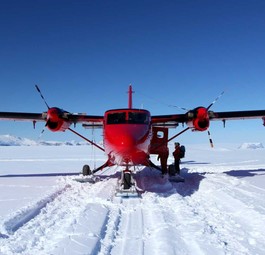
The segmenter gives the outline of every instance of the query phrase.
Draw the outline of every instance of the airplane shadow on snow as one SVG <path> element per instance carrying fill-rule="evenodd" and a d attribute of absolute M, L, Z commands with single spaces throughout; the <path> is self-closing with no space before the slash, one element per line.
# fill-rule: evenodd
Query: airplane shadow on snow
<path fill-rule="evenodd" d="M 261 175 L 265 175 L 265 169 L 251 169 L 249 170 L 232 170 L 224 172 L 225 174 L 235 177 L 241 178 L 248 177 L 252 177 Z"/>
<path fill-rule="evenodd" d="M 13 178 L 24 177 L 46 177 L 63 176 L 73 176 L 81 174 L 79 173 L 75 172 L 77 173 L 41 173 L 25 174 L 12 174 L 4 175 L 0 175 L 0 178 L 8 178 L 15 177 Z"/>
<path fill-rule="evenodd" d="M 161 172 L 155 169 L 152 169 L 146 166 L 144 169 L 138 172 L 135 176 L 138 186 L 145 191 L 149 192 L 156 193 L 161 196 L 165 197 L 177 193 L 183 197 L 192 195 L 194 193 L 198 190 L 201 182 L 205 178 L 204 174 L 198 173 L 189 173 L 187 168 L 181 168 L 181 175 L 185 180 L 185 182 L 172 182 L 166 179 L 161 177 Z"/>
<path fill-rule="evenodd" d="M 199 190 L 200 185 L 201 181 L 205 178 L 204 173 L 202 173 L 194 172 L 190 173 L 188 168 L 181 168 L 181 175 L 185 180 L 185 182 L 181 183 L 174 183 L 173 181 L 173 185 L 177 193 L 184 197 L 189 196 L 190 196 Z"/>

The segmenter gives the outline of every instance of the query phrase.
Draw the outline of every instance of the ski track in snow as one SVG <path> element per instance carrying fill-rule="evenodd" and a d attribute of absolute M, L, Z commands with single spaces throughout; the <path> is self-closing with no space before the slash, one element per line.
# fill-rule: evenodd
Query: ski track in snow
<path fill-rule="evenodd" d="M 140 188 L 146 190 L 139 197 L 129 198 L 122 198 L 114 196 L 118 179 L 117 175 L 106 176 L 94 184 L 76 182 L 74 176 L 65 176 L 57 177 L 57 186 L 38 200 L 10 214 L 0 225 L 0 253 L 5 255 L 20 254 L 30 255 L 37 254 L 71 254 L 129 255 L 194 254 L 198 255 L 205 254 L 262 255 L 265 251 L 265 199 L 265 189 L 253 185 L 244 179 L 232 175 L 234 171 L 240 171 L 248 168 L 250 172 L 259 171 L 265 173 L 264 166 L 260 165 L 254 166 L 248 160 L 243 167 L 232 167 L 227 164 L 204 165 L 186 164 L 182 166 L 182 171 L 185 178 L 185 183 L 171 183 L 166 178 L 162 178 L 158 172 L 147 168 L 137 172 L 135 177 Z"/>
<path fill-rule="evenodd" d="M 245 182 L 222 173 L 207 175 L 207 185 L 201 183 L 200 192 L 190 193 L 198 178 L 202 180 L 198 174 L 186 174 L 186 183 L 171 183 L 150 171 L 146 170 L 145 177 L 149 180 L 152 175 L 154 179 L 161 178 L 150 186 L 150 181 L 148 188 L 157 190 L 158 192 L 147 192 L 136 198 L 124 198 L 114 197 L 117 178 L 105 179 L 94 184 L 75 182 L 72 177 L 61 177 L 59 183 L 60 188 L 56 191 L 33 205 L 18 212 L 3 224 L 6 231 L 2 236 L 0 251 L 4 254 L 142 254 L 160 254 L 169 250 L 174 254 L 262 254 L 265 249 L 265 239 L 263 235 L 265 229 L 262 225 L 265 220 L 264 213 L 265 207 L 264 194 L 254 188 L 251 193 L 245 189 Z M 142 188 L 145 184 L 145 178 L 142 178 Z M 250 202 L 257 199 L 259 203 Z"/>

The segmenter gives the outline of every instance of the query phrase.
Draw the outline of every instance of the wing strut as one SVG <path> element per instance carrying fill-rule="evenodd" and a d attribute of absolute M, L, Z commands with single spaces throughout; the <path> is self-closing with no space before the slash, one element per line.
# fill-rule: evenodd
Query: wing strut
<path fill-rule="evenodd" d="M 190 127 L 187 127 L 187 128 L 183 130 L 174 136 L 172 137 L 168 140 L 166 141 L 168 142 L 172 140 L 183 133 L 190 129 Z"/>
<path fill-rule="evenodd" d="M 83 139 L 93 145 L 96 146 L 96 147 L 104 152 L 105 152 L 104 148 L 101 147 L 92 141 L 82 135 L 70 128 L 67 129 L 69 130 Z"/>
<path fill-rule="evenodd" d="M 178 133 L 169 139 L 154 147 L 153 150 L 155 150 L 160 147 L 166 144 L 170 141 L 177 137 L 178 136 L 182 134 L 191 128 L 189 127 L 187 127 L 187 128 Z"/>

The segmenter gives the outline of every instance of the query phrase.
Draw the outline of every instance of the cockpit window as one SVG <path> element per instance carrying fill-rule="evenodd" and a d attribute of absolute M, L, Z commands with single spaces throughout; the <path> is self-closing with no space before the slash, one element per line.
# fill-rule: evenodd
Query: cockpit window
<path fill-rule="evenodd" d="M 138 112 L 129 112 L 128 121 L 128 123 L 139 124 L 148 124 L 148 115 L 146 113 Z"/>
<path fill-rule="evenodd" d="M 127 111 L 125 112 L 116 112 L 108 113 L 107 118 L 107 124 L 148 124 L 149 122 L 149 114 L 148 114 L 145 112 L 133 112 Z"/>
<path fill-rule="evenodd" d="M 126 113 L 124 112 L 121 112 L 117 113 L 109 113 L 107 117 L 107 124 L 125 124 L 126 122 Z"/>

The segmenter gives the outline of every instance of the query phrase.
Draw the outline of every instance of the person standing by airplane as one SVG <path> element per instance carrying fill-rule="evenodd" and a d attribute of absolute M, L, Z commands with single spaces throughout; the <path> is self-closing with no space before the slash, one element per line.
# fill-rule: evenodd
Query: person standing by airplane
<path fill-rule="evenodd" d="M 178 174 L 179 176 L 180 172 L 180 168 L 179 163 L 180 165 L 180 160 L 183 156 L 183 154 L 180 147 L 180 143 L 176 142 L 175 145 L 175 149 L 173 153 L 172 153 L 174 157 L 174 164 L 175 170 L 175 174 Z"/>
<path fill-rule="evenodd" d="M 157 160 L 161 159 L 160 160 L 162 172 L 162 175 L 164 175 L 168 173 L 167 162 L 169 154 L 169 152 L 168 147 L 163 147 L 162 151 L 161 149 L 158 155 Z"/>

